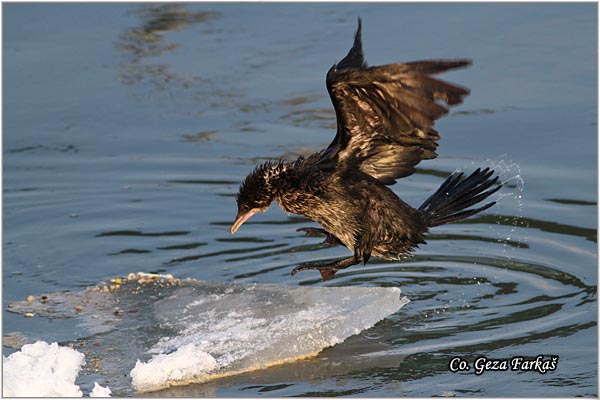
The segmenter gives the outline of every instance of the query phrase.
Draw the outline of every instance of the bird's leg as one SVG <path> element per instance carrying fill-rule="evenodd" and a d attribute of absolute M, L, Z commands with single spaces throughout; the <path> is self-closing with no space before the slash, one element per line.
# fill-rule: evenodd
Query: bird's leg
<path fill-rule="evenodd" d="M 305 263 L 298 266 L 292 270 L 291 274 L 294 275 L 298 272 L 304 270 L 319 270 L 323 281 L 327 280 L 334 276 L 337 271 L 347 268 L 360 262 L 360 259 L 354 256 L 343 259 L 338 260 L 331 263 L 318 265 Z"/>
<path fill-rule="evenodd" d="M 339 245 L 343 245 L 343 243 L 335 236 L 326 231 L 325 229 L 309 227 L 303 227 L 296 230 L 298 232 L 305 232 L 305 236 L 324 236 L 325 240 L 322 243 L 328 244 L 332 246 Z"/>

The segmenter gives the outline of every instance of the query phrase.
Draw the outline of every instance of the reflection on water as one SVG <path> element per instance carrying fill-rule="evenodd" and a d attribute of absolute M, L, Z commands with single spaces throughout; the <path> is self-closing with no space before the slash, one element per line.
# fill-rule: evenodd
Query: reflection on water
<path fill-rule="evenodd" d="M 597 229 L 585 228 L 552 222 L 550 221 L 543 221 L 531 218 L 523 217 L 518 217 L 503 215 L 499 216 L 477 216 L 463 222 L 465 224 L 477 224 L 481 223 L 505 225 L 510 226 L 519 226 L 538 229 L 547 232 L 572 235 L 585 238 L 590 241 L 597 242 Z"/>
<path fill-rule="evenodd" d="M 131 12 L 141 20 L 141 25 L 129 28 L 120 36 L 117 47 L 122 52 L 125 59 L 119 66 L 119 75 L 123 84 L 140 86 L 151 85 L 155 91 L 170 91 L 175 84 L 187 89 L 194 80 L 200 79 L 197 75 L 172 72 L 171 64 L 157 61 L 157 57 L 174 51 L 181 46 L 175 42 L 169 42 L 165 37 L 166 33 L 185 29 L 190 25 L 204 22 L 218 17 L 218 13 L 212 12 L 191 12 L 185 4 L 158 4 L 142 5 Z"/>
<path fill-rule="evenodd" d="M 217 282 L 234 281 L 300 286 L 398 286 L 412 302 L 365 333 L 308 360 L 213 382 L 157 392 L 158 396 L 424 396 L 597 396 L 597 259 L 596 16 L 594 4 L 309 4 L 163 4 L 135 5 L 117 3 L 102 5 L 71 5 L 9 4 L 5 6 L 4 201 L 4 304 L 42 293 L 73 291 L 134 270 L 159 272 Z M 391 188 L 412 206 L 422 203 L 456 168 L 468 171 L 482 165 L 498 165 L 509 181 L 499 194 L 498 204 L 487 213 L 432 230 L 414 256 L 401 262 L 375 260 L 343 271 L 325 284 L 313 273 L 290 276 L 291 269 L 302 262 L 327 261 L 348 255 L 347 249 L 329 246 L 295 231 L 299 227 L 316 225 L 304 217 L 286 215 L 276 206 L 247 222 L 236 236 L 229 235 L 239 183 L 254 165 L 276 157 L 296 158 L 327 146 L 335 132 L 335 119 L 324 83 L 326 70 L 347 52 L 358 15 L 362 15 L 366 57 L 373 65 L 404 59 L 469 56 L 475 60 L 474 66 L 447 78 L 470 87 L 473 95 L 437 125 L 441 133 L 439 158 L 420 164 L 416 173 Z M 94 360 L 94 337 L 84 337 L 70 319 L 27 318 L 4 312 L 5 355 L 21 343 L 42 339 L 74 342 Z M 451 356 L 495 358 L 559 354 L 559 369 L 545 375 L 530 373 L 451 374 L 446 367 Z M 110 389 L 119 396 L 133 395 L 128 379 L 90 371 L 79 378 L 84 388 L 98 383 L 120 382 Z M 147 103 L 145 94 L 166 93 L 161 104 Z M 154 345 L 115 341 L 115 353 L 123 346 Z M 515 163 L 493 160 L 503 153 Z M 434 21 L 424 33 L 421 21 Z M 32 63 L 44 53 L 45 63 Z M 153 325 L 155 338 L 163 331 Z"/>
<path fill-rule="evenodd" d="M 103 232 L 96 235 L 96 237 L 115 236 L 148 236 L 152 237 L 161 236 L 175 236 L 186 235 L 190 233 L 189 231 L 182 231 L 160 232 L 152 232 L 152 233 L 136 231 L 124 230 L 117 231 Z"/>
<path fill-rule="evenodd" d="M 334 110 L 330 108 L 324 109 L 301 109 L 290 112 L 280 117 L 284 120 L 288 120 L 293 124 L 297 126 L 307 127 L 314 126 L 319 126 L 325 129 L 329 129 L 332 130 L 337 128 Z"/>
<path fill-rule="evenodd" d="M 211 137 L 218 133 L 217 129 L 211 131 L 203 132 L 199 132 L 193 135 L 185 134 L 181 135 L 184 140 L 190 142 L 205 142 L 209 141 Z"/>
<path fill-rule="evenodd" d="M 585 206 L 597 206 L 597 202 L 593 201 L 589 201 L 572 199 L 560 199 L 553 198 L 549 199 L 544 200 L 563 204 L 581 205 Z"/>
<path fill-rule="evenodd" d="M 185 250 L 190 249 L 194 249 L 198 247 L 207 245 L 209 243 L 203 242 L 194 242 L 192 243 L 188 243 L 177 245 L 167 246 L 163 247 L 159 247 L 156 249 L 163 250 L 180 250 L 184 249 Z"/>
<path fill-rule="evenodd" d="M 450 112 L 449 117 L 456 116 L 464 115 L 473 116 L 479 115 L 494 114 L 500 112 L 504 112 L 516 110 L 519 108 L 512 106 L 507 106 L 497 110 L 495 109 L 485 108 L 474 110 L 466 110 L 454 111 Z"/>

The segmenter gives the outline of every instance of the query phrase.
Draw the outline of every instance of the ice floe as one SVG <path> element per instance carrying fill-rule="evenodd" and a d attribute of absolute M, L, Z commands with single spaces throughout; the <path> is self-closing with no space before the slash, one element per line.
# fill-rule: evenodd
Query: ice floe
<path fill-rule="evenodd" d="M 3 397 L 80 397 L 84 394 L 75 382 L 82 367 L 85 363 L 83 354 L 71 348 L 60 346 L 56 343 L 49 344 L 43 341 L 37 341 L 36 343 L 24 345 L 21 350 L 3 358 Z M 110 397 L 110 390 L 95 383 L 94 390 L 90 393 L 90 397 Z"/>
<path fill-rule="evenodd" d="M 171 386 L 202 382 L 310 357 L 374 325 L 406 304 L 408 300 L 400 295 L 399 288 L 367 287 L 309 287 L 238 283 L 216 283 L 159 275 L 131 274 L 126 278 L 116 278 L 84 291 L 46 294 L 42 303 L 33 300 L 10 304 L 9 311 L 23 313 L 35 313 L 37 318 L 73 318 L 87 334 L 75 339 L 69 338 L 74 347 L 93 359 L 107 376 L 106 382 L 112 387 L 132 387 L 137 391 L 152 391 Z"/>

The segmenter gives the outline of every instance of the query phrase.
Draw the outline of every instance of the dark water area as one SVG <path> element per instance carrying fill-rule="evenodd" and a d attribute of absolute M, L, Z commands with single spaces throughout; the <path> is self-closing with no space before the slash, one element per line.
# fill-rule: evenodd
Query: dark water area
<path fill-rule="evenodd" d="M 29 4 L 3 4 L 3 335 L 55 341 L 75 340 L 77 333 L 68 321 L 27 318 L 6 311 L 8 303 L 43 293 L 79 290 L 108 278 L 141 271 L 219 282 L 249 282 L 315 286 L 397 286 L 412 302 L 345 345 L 340 362 L 323 369 L 318 360 L 282 366 L 207 383 L 156 392 L 161 396 L 351 396 L 373 397 L 484 396 L 507 397 L 597 396 L 597 279 L 597 4 L 500 4 L 365 4 L 214 4 Z M 373 260 L 365 267 L 356 265 L 323 284 L 316 273 L 304 272 L 292 277 L 289 271 L 299 263 L 345 257 L 349 251 L 320 244 L 321 239 L 304 237 L 295 229 L 315 224 L 301 217 L 286 215 L 276 206 L 252 219 L 233 237 L 228 230 L 236 212 L 235 196 L 240 182 L 255 164 L 266 159 L 310 153 L 327 145 L 335 133 L 335 117 L 325 87 L 325 72 L 348 52 L 359 14 L 363 20 L 363 45 L 369 65 L 434 58 L 471 57 L 474 66 L 443 76 L 472 89 L 469 98 L 436 125 L 441 134 L 439 158 L 420 163 L 416 173 L 392 187 L 408 203 L 417 207 L 455 169 L 469 170 L 495 164 L 509 184 L 500 192 L 498 204 L 483 214 L 461 222 L 436 228 L 413 258 L 398 262 Z M 530 371 L 449 372 L 448 362 L 457 355 L 471 363 L 477 358 L 537 357 L 559 355 L 557 370 L 542 374 Z M 349 369 L 343 360 L 369 352 L 365 343 L 384 345 L 379 363 Z M 80 378 L 84 386 L 103 379 L 101 374 Z M 115 394 L 132 395 L 131 389 L 117 388 Z M 5 337 L 3 354 L 14 352 Z"/>

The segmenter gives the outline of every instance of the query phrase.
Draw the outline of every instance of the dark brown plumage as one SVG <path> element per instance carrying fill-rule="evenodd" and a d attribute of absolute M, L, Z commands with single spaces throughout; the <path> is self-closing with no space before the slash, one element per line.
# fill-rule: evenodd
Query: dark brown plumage
<path fill-rule="evenodd" d="M 363 56 L 361 38 L 361 22 L 360 18 L 353 46 L 345 57 L 328 71 L 326 83 L 336 113 L 337 131 L 335 138 L 327 148 L 306 158 L 300 157 L 295 162 L 270 161 L 258 166 L 243 182 L 237 195 L 238 213 L 230 231 L 234 234 L 244 222 L 257 212 L 266 210 L 276 200 L 284 211 L 305 216 L 319 223 L 323 228 L 299 228 L 309 236 L 325 236 L 328 243 L 344 245 L 353 252 L 353 256 L 327 264 L 302 264 L 293 270 L 292 274 L 305 269 L 319 269 L 323 280 L 329 279 L 339 270 L 361 262 L 366 263 L 371 255 L 387 259 L 399 259 L 409 255 L 420 244 L 425 243 L 424 236 L 429 228 L 463 219 L 491 207 L 494 201 L 476 209 L 466 209 L 480 202 L 498 190 L 497 177 L 492 179 L 493 171 L 478 169 L 468 177 L 454 173 L 442 185 L 418 210 L 400 200 L 387 186 L 415 172 L 415 167 L 421 160 L 435 158 L 439 134 L 433 127 L 435 121 L 448 112 L 447 106 L 460 104 L 468 89 L 439 80 L 434 75 L 471 64 L 469 60 L 435 60 L 368 67 Z"/>

